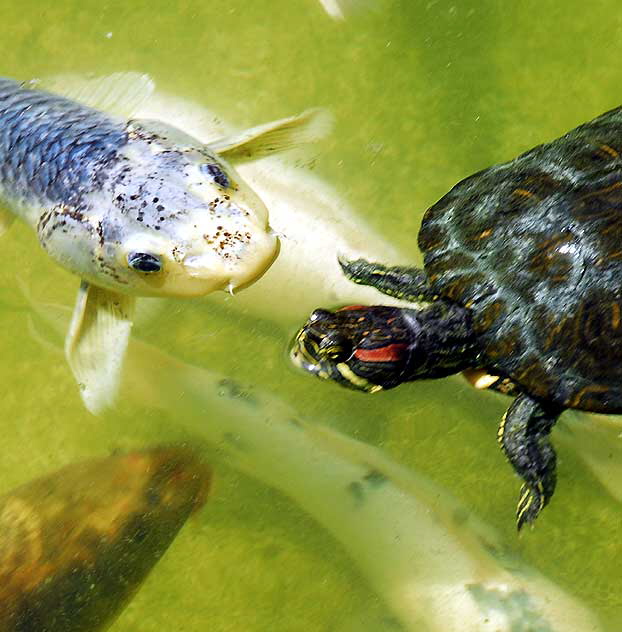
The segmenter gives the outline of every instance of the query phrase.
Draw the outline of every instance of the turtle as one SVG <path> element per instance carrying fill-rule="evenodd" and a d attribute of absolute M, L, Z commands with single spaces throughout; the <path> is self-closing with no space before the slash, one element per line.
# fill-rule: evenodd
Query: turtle
<path fill-rule="evenodd" d="M 505 163 L 486 168 L 459 182 L 424 214 L 417 242 L 423 256 L 423 267 L 385 265 L 361 259 L 339 260 L 346 276 L 354 282 L 374 287 L 384 294 L 408 301 L 406 307 L 376 306 L 349 306 L 336 311 L 316 309 L 296 336 L 290 353 L 294 363 L 322 378 L 369 393 L 384 390 L 412 380 L 443 377 L 465 371 L 477 387 L 497 390 L 514 397 L 498 428 L 498 442 L 522 482 L 516 513 L 517 528 L 532 524 L 554 494 L 556 483 L 556 455 L 549 434 L 563 410 L 572 409 L 609 414 L 622 414 L 622 105 L 574 129 L 555 140 L 538 146 Z"/>

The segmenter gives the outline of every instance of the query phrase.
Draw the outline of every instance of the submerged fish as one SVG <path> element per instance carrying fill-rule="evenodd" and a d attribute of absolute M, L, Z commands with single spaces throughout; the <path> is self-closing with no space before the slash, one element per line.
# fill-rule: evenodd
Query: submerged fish
<path fill-rule="evenodd" d="M 44 249 L 60 264 L 83 279 L 66 343 L 66 354 L 88 409 L 96 413 L 111 402 L 117 388 L 122 362 L 129 335 L 136 296 L 200 296 L 216 290 L 241 288 L 255 280 L 269 267 L 278 252 L 278 241 L 268 223 L 268 211 L 260 199 L 244 182 L 229 163 L 246 161 L 308 141 L 324 115 L 315 109 L 205 145 L 181 130 L 156 120 L 132 119 L 132 114 L 154 91 L 154 83 L 144 75 L 124 73 L 98 80 L 82 81 L 65 78 L 25 83 L 0 78 L 0 198 L 9 210 L 0 210 L 0 226 L 5 229 L 16 214 L 34 228 Z"/>
<path fill-rule="evenodd" d="M 189 449 L 180 447 L 160 447 L 71 465 L 52 474 L 28 483 L 0 498 L 0 632 L 97 632 L 108 627 L 135 593 L 152 568 L 167 549 L 191 513 L 202 506 L 207 496 L 211 477 L 210 471 Z"/>
<path fill-rule="evenodd" d="M 285 156 L 277 155 L 239 165 L 238 170 L 242 177 L 259 195 L 270 210 L 270 224 L 279 235 L 280 247 L 278 258 L 262 278 L 232 300 L 226 297 L 228 309 L 239 310 L 247 316 L 271 320 L 289 328 L 318 304 L 342 302 L 354 304 L 364 304 L 375 298 L 375 289 L 347 282 L 338 262 L 338 256 L 352 259 L 382 257 L 408 265 L 409 258 L 372 226 L 325 180 L 308 168 L 310 155 Z M 212 139 L 230 134 L 234 128 L 221 116 L 197 103 L 158 91 L 137 112 L 140 117 L 160 119 L 185 130 L 209 145 Z M 407 305 L 402 301 L 386 296 L 388 304 Z M 151 301 L 151 315 L 157 308 L 160 302 Z M 201 309 L 210 309 L 210 300 L 201 303 Z M 212 295 L 211 300 L 222 303 L 220 296 Z M 143 308 L 141 316 L 148 312 Z"/>
<path fill-rule="evenodd" d="M 146 406 L 161 410 L 193 436 L 198 436 L 230 467 L 237 469 L 288 496 L 337 539 L 397 618 L 391 620 L 390 629 L 415 632 L 604 632 L 585 604 L 510 552 L 505 538 L 475 516 L 471 509 L 416 470 L 399 465 L 380 449 L 344 435 L 304 415 L 276 395 L 222 373 L 189 364 L 145 342 L 132 339 L 128 356 L 128 378 L 122 386 L 125 398 L 144 412 Z M 65 308 L 31 301 L 32 333 L 45 347 L 58 348 L 67 314 Z M 347 629 L 381 629 L 369 624 Z M 586 455 L 585 441 L 581 441 L 581 455 Z M 601 454 L 610 464 L 611 454 Z"/>

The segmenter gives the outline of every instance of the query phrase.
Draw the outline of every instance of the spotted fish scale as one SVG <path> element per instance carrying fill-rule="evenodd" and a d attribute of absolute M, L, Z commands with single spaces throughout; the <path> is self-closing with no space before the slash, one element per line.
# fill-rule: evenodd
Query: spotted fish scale
<path fill-rule="evenodd" d="M 27 84 L 8 79 L 0 79 L 0 183 L 3 197 L 10 200 L 23 214 L 36 205 L 40 208 L 63 204 L 79 207 L 84 203 L 84 196 L 101 186 L 102 179 L 118 152 L 128 141 L 124 123 L 115 120 L 103 113 L 65 98 L 29 88 Z"/>

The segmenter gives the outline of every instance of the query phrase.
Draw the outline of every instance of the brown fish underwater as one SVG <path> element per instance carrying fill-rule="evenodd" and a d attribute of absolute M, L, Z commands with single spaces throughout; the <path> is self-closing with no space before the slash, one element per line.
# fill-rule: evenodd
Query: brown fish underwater
<path fill-rule="evenodd" d="M 188 447 L 166 446 L 69 465 L 50 475 L 34 480 L 0 497 L 0 632 L 98 632 L 108 628 L 170 545 L 189 516 L 204 504 L 210 487 L 211 472 Z"/>

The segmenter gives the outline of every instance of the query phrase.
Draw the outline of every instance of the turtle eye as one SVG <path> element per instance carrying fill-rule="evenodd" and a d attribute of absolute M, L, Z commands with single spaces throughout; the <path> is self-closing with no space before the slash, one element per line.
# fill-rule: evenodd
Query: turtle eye
<path fill-rule="evenodd" d="M 348 360 L 352 354 L 352 343 L 347 337 L 336 331 L 334 331 L 327 334 L 321 341 L 319 345 L 319 353 L 323 358 L 328 359 L 334 362 L 342 362 Z"/>
<path fill-rule="evenodd" d="M 200 169 L 203 173 L 207 175 L 217 184 L 221 187 L 226 189 L 230 188 L 231 184 L 229 178 L 219 165 L 214 163 L 206 163 L 200 165 Z"/>
<path fill-rule="evenodd" d="M 133 269 L 146 273 L 150 273 L 159 272 L 162 268 L 162 262 L 160 257 L 147 253 L 133 252 L 128 254 L 127 261 L 128 259 L 128 265 Z"/>
<path fill-rule="evenodd" d="M 310 322 L 315 322 L 319 320 L 323 320 L 331 316 L 331 312 L 324 309 L 318 308 L 313 311 L 310 316 L 309 319 Z"/>

